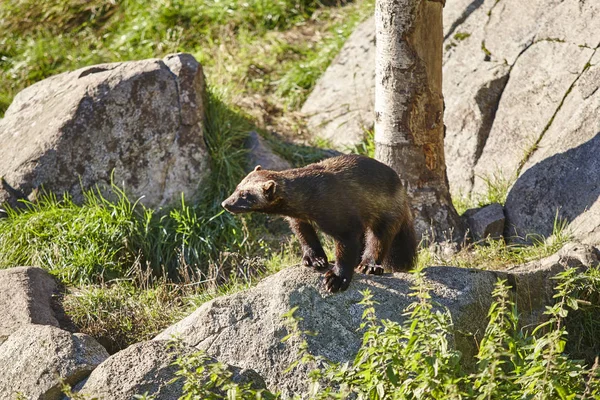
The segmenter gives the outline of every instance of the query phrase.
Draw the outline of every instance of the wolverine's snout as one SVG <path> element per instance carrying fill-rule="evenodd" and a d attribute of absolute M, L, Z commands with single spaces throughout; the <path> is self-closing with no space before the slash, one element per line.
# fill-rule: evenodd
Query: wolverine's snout
<path fill-rule="evenodd" d="M 235 214 L 249 211 L 249 207 L 245 204 L 241 204 L 242 202 L 238 199 L 230 197 L 222 202 L 221 205 L 225 210 L 233 214 Z"/>
<path fill-rule="evenodd" d="M 230 199 L 232 198 L 228 198 L 221 203 L 221 206 L 226 210 L 230 212 L 232 212 L 233 204 L 234 202 Z"/>

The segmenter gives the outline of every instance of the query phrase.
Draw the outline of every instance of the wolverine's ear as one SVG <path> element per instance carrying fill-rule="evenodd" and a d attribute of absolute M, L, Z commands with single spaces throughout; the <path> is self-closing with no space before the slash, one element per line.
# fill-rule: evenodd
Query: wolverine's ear
<path fill-rule="evenodd" d="M 257 165 L 254 170 L 254 172 L 258 171 L 262 169 L 261 165 Z"/>
<path fill-rule="evenodd" d="M 270 200 L 273 199 L 276 192 L 277 186 L 276 182 L 272 180 L 270 180 L 262 184 L 264 194 L 266 198 Z"/>

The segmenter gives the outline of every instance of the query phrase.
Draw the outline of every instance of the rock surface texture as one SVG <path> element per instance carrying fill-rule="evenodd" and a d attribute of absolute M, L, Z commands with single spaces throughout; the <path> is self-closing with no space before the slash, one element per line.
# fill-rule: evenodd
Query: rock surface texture
<path fill-rule="evenodd" d="M 76 201 L 82 201 L 81 188 L 106 187 L 111 181 L 111 175 L 114 171 L 114 182 L 125 187 L 126 192 L 135 198 L 143 196 L 142 202 L 151 207 L 179 201 L 181 191 L 189 198 L 193 198 L 202 179 L 207 173 L 208 164 L 203 135 L 203 106 L 204 79 L 202 68 L 192 56 L 187 54 L 176 54 L 163 58 L 92 66 L 54 76 L 32 85 L 18 94 L 0 122 L 0 175 L 11 189 L 0 191 L 0 202 L 14 202 L 14 192 L 26 197 L 34 190 L 42 187 L 58 194 L 69 192 Z"/>
<path fill-rule="evenodd" d="M 134 344 L 110 357 L 94 370 L 81 389 L 79 393 L 87 396 L 113 400 L 130 400 L 136 395 L 147 393 L 157 400 L 165 400 L 178 399 L 183 393 L 183 379 L 169 384 L 175 377 L 179 367 L 172 363 L 179 357 L 184 357 L 192 354 L 198 350 L 188 346 L 172 348 L 167 341 L 150 341 Z M 264 383 L 258 374 L 250 370 L 243 370 L 233 367 L 228 367 L 229 371 L 233 373 L 232 381 L 240 383 L 247 383 L 252 382 L 255 389 L 264 388 Z"/>
<path fill-rule="evenodd" d="M 498 239 L 503 236 L 505 224 L 505 218 L 502 205 L 495 203 L 476 209 L 467 210 L 462 217 L 466 217 L 468 226 L 473 240 L 475 241 L 479 241 L 487 238 Z"/>
<path fill-rule="evenodd" d="M 569 228 L 577 238 L 585 243 L 596 245 L 600 244 L 600 156 L 600 80 L 600 51 L 597 51 L 589 67 L 573 85 L 569 94 L 564 100 L 553 121 L 539 141 L 537 149 L 526 162 L 519 177 L 510 191 L 505 206 L 507 221 L 507 235 L 525 237 L 529 234 L 538 234 L 547 235 L 553 232 L 555 218 L 568 224 Z"/>
<path fill-rule="evenodd" d="M 292 168 L 291 164 L 286 160 L 275 154 L 263 138 L 256 132 L 251 131 L 245 145 L 249 152 L 247 171 L 252 171 L 257 165 L 261 165 L 263 169 L 279 171 Z"/>
<path fill-rule="evenodd" d="M 52 326 L 31 324 L 24 326 L 12 334 L 0 347 L 0 399 L 14 399 L 19 393 L 27 399 L 36 400 L 50 400 L 62 398 L 61 385 L 61 379 L 70 384 L 74 384 L 89 375 L 92 370 L 108 357 L 107 351 L 92 338 L 83 334 L 73 334 Z"/>
<path fill-rule="evenodd" d="M 360 24 L 349 38 L 334 61 L 319 80 L 311 94 L 303 106 L 302 111 L 308 118 L 308 124 L 309 130 L 318 136 L 330 141 L 336 148 L 343 149 L 360 143 L 364 136 L 366 130 L 372 129 L 374 124 L 375 64 L 375 28 L 374 17 Z"/>
<path fill-rule="evenodd" d="M 8 269 L 0 270 L 0 345 L 4 342 L 10 335 L 24 325 L 30 324 L 51 325 L 59 328 L 59 324 L 52 306 L 52 297 L 57 290 L 57 285 L 53 277 L 41 268 L 31 267 L 16 267 Z"/>
<path fill-rule="evenodd" d="M 507 234 L 523 236 L 532 233 L 547 235 L 552 229 L 556 214 L 568 222 L 577 239 L 596 244 L 600 243 L 600 203 L 597 189 L 600 182 L 593 156 L 600 128 L 600 2 L 569 0 L 538 0 L 525 2 L 518 0 L 457 0 L 446 3 L 444 10 L 444 33 L 443 90 L 445 102 L 444 122 L 446 126 L 445 157 L 452 195 L 480 195 L 488 191 L 488 185 L 504 181 L 514 185 L 506 205 Z M 374 42 L 364 39 L 375 32 L 371 18 L 348 40 L 338 60 L 334 61 L 305 104 L 304 109 L 327 109 L 317 104 L 325 98 L 333 104 L 343 104 L 354 98 L 351 80 L 334 91 L 325 90 L 344 67 L 348 71 L 361 71 L 357 76 L 369 77 L 367 87 L 374 86 L 374 79 L 369 74 L 375 66 L 366 45 L 375 46 Z M 330 117 L 328 123 L 311 125 L 316 135 L 328 137 L 333 126 L 340 138 L 332 138 L 333 143 L 355 144 L 362 136 L 347 135 L 343 118 Z M 373 109 L 362 105 L 366 100 L 352 103 L 360 112 L 362 124 L 369 127 L 374 121 Z M 362 93 L 372 96 L 366 88 Z"/>
<path fill-rule="evenodd" d="M 547 305 L 552 304 L 553 288 L 556 282 L 551 278 L 568 267 L 573 268 L 598 267 L 600 260 L 600 252 L 591 246 L 579 243 L 568 243 L 557 253 L 548 257 L 511 268 L 507 272 L 514 277 L 513 283 L 517 289 L 517 304 L 520 310 L 526 309 L 531 311 L 519 315 L 519 325 L 532 329 L 542 318 Z M 535 293 L 535 295 L 527 295 Z"/>
<path fill-rule="evenodd" d="M 297 316 L 302 318 L 299 329 L 318 333 L 307 338 L 310 354 L 323 356 L 333 361 L 343 362 L 353 358 L 361 343 L 362 336 L 359 329 L 363 308 L 359 303 L 363 296 L 358 292 L 369 288 L 378 304 L 376 308 L 377 318 L 402 322 L 404 309 L 414 300 L 409 295 L 413 278 L 410 274 L 399 273 L 382 276 L 356 275 L 348 291 L 331 295 L 323 291 L 320 274 L 306 267 L 293 267 L 265 279 L 257 286 L 247 291 L 215 299 L 203 305 L 189 316 L 157 336 L 155 340 L 167 340 L 173 335 L 180 337 L 185 344 L 206 350 L 208 354 L 224 362 L 255 370 L 264 377 L 269 388 L 277 388 L 289 395 L 306 389 L 306 369 L 284 373 L 292 362 L 298 358 L 299 344 L 296 339 L 280 342 L 289 333 L 280 316 L 298 305 Z M 475 354 L 476 347 L 475 337 L 481 336 L 487 324 L 486 315 L 492 299 L 491 294 L 497 278 L 507 278 L 506 273 L 446 267 L 430 267 L 425 274 L 432 287 L 432 298 L 449 309 L 458 333 L 454 338 L 454 345 L 462 351 L 467 360 Z M 544 264 L 534 271 L 526 270 L 513 273 L 510 279 L 521 279 L 520 274 L 526 274 L 525 283 L 517 286 L 518 297 L 525 299 L 539 299 L 539 303 L 523 302 L 519 309 L 526 319 L 528 315 L 540 316 L 551 296 L 546 296 L 549 269 Z M 551 263 L 551 273 L 556 271 L 555 263 Z"/>

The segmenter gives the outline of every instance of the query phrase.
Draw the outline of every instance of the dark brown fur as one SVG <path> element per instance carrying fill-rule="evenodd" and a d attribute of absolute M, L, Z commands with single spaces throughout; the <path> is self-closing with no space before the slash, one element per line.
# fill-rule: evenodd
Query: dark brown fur
<path fill-rule="evenodd" d="M 410 269 L 415 260 L 417 243 L 412 219 L 405 191 L 396 172 L 384 164 L 370 158 L 353 155 L 343 155 L 301 168 L 279 171 L 262 170 L 259 166 L 242 180 L 232 195 L 222 203 L 223 207 L 233 213 L 255 211 L 286 216 L 292 230 L 297 236 L 303 250 L 303 264 L 319 268 L 327 265 L 327 258 L 313 226 L 315 226 L 335 239 L 336 265 L 326 274 L 325 283 L 327 289 L 332 292 L 348 289 L 355 267 L 362 273 L 380 274 L 385 270 L 399 271 Z"/>

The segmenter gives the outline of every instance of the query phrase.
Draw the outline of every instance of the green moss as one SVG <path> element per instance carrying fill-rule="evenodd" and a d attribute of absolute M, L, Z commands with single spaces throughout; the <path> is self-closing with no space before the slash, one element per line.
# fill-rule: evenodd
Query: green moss
<path fill-rule="evenodd" d="M 453 37 L 455 40 L 460 41 L 464 40 L 471 36 L 471 34 L 467 32 L 457 32 Z"/>

